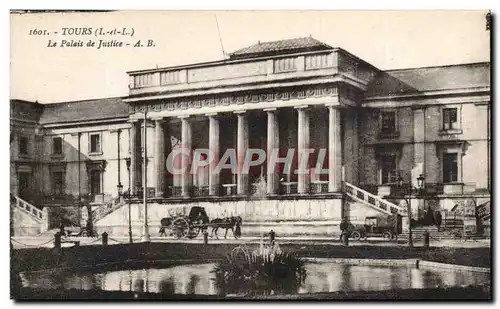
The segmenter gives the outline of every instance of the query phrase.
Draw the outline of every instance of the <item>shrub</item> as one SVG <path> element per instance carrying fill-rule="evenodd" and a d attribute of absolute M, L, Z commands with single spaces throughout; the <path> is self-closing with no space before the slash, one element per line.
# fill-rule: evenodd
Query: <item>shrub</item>
<path fill-rule="evenodd" d="M 282 252 L 278 246 L 264 249 L 261 245 L 261 249 L 251 252 L 242 247 L 237 247 L 221 261 L 216 264 L 212 272 L 215 273 L 215 284 L 221 294 L 267 295 L 276 294 L 296 294 L 299 286 L 304 282 L 306 275 L 304 260 L 289 252 Z"/>

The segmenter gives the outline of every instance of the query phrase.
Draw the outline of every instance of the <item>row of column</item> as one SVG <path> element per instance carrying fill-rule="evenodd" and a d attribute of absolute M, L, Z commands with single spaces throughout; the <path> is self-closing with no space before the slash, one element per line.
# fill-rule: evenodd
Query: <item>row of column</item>
<path fill-rule="evenodd" d="M 341 184 L 341 170 L 342 162 L 341 145 L 340 112 L 337 106 L 327 106 L 329 112 L 328 131 L 329 140 L 328 144 L 329 152 L 329 192 L 339 192 Z M 249 144 L 248 119 L 246 110 L 234 112 L 237 116 L 237 195 L 247 194 L 248 182 L 248 175 L 241 172 Z M 165 141 L 164 118 L 153 118 L 155 126 L 154 169 L 156 174 L 155 187 L 155 195 L 163 198 L 165 191 L 166 162 Z M 217 113 L 207 114 L 209 122 L 209 149 L 214 155 L 214 159 L 209 166 L 209 195 L 218 195 L 219 181 L 219 174 L 215 173 L 215 169 L 219 161 L 220 155 L 220 127 Z M 132 191 L 140 185 L 140 160 L 141 156 L 140 137 L 140 121 L 131 119 L 130 139 L 131 145 L 131 175 L 130 183 L 134 184 Z M 300 106 L 296 108 L 298 112 L 298 137 L 297 150 L 299 163 L 304 156 L 309 146 L 310 139 L 308 106 Z M 267 152 L 268 156 L 279 149 L 279 126 L 276 107 L 264 110 L 267 114 Z M 191 158 L 183 154 L 181 163 L 185 172 L 181 180 L 181 195 L 188 198 L 191 184 L 190 170 Z M 192 127 L 188 116 L 181 116 L 181 134 L 182 148 L 192 149 Z M 267 168 L 267 194 L 276 194 L 279 187 L 279 175 L 275 172 L 275 168 Z M 308 193 L 310 175 L 298 173 L 298 193 Z"/>

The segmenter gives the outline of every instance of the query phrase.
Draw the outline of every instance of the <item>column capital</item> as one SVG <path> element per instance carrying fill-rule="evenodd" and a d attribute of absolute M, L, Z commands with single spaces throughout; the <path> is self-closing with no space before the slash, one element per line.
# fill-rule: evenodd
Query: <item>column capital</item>
<path fill-rule="evenodd" d="M 309 105 L 301 105 L 299 106 L 294 106 L 294 109 L 301 110 L 308 109 L 309 107 Z"/>
<path fill-rule="evenodd" d="M 277 111 L 277 108 L 266 108 L 264 109 L 263 110 L 263 111 L 268 112 L 273 112 Z"/>
<path fill-rule="evenodd" d="M 247 110 L 238 110 L 240 111 L 235 111 L 232 113 L 239 115 L 247 113 Z"/>
<path fill-rule="evenodd" d="M 188 120 L 190 117 L 190 115 L 181 115 L 176 117 L 179 119 L 184 120 Z"/>
<path fill-rule="evenodd" d="M 204 115 L 207 117 L 214 117 L 219 115 L 219 113 L 215 112 L 211 113 L 208 113 Z"/>
<path fill-rule="evenodd" d="M 153 121 L 158 122 L 164 122 L 166 121 L 165 117 L 154 117 L 150 119 Z"/>
<path fill-rule="evenodd" d="M 325 107 L 330 108 L 328 109 L 340 108 L 340 104 L 338 103 L 329 103 L 325 104 Z"/>

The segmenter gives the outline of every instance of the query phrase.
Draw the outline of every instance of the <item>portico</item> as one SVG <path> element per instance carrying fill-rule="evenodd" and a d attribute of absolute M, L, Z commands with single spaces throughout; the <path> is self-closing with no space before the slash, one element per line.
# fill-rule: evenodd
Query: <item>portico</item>
<path fill-rule="evenodd" d="M 338 48 L 333 48 L 311 38 L 303 38 L 307 48 L 279 49 L 271 52 L 258 44 L 253 48 L 236 51 L 228 60 L 167 68 L 130 72 L 130 96 L 124 100 L 130 104 L 130 120 L 132 124 L 143 122 L 144 114 L 155 124 L 154 154 L 155 196 L 164 198 L 175 197 L 189 198 L 199 196 L 256 196 L 300 195 L 340 193 L 343 167 L 353 170 L 351 166 L 345 167 L 343 160 L 343 138 L 358 142 L 356 125 L 344 126 L 347 117 L 356 116 L 356 108 L 360 103 L 359 98 L 376 71 L 372 66 Z M 181 175 L 170 175 L 167 158 L 177 146 L 183 154 L 173 161 L 185 170 Z M 194 163 L 196 171 L 189 173 L 193 161 L 200 161 L 201 157 L 195 157 L 199 148 L 209 150 L 213 157 L 207 167 Z M 244 167 L 246 161 L 258 159 L 255 153 L 249 153 L 248 149 L 259 149 L 265 152 L 265 161 L 256 166 Z M 218 163 L 236 165 L 236 170 L 228 169 L 216 173 Z M 131 156 L 141 154 L 137 149 L 140 142 L 131 143 Z M 234 152 L 236 164 L 230 160 L 232 156 L 228 150 Z M 170 134 L 164 132 L 177 132 L 177 136 Z M 286 163 L 285 158 L 290 158 L 291 164 Z M 168 187 L 166 179 L 172 179 Z M 176 140 L 176 146 L 170 140 Z"/>

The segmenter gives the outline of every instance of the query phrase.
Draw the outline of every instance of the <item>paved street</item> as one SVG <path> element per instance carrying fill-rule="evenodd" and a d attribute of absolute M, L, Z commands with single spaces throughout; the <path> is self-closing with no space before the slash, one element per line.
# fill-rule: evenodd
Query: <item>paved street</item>
<path fill-rule="evenodd" d="M 25 236 L 13 237 L 11 242 L 14 249 L 18 249 L 42 247 L 50 248 L 54 246 L 53 241 L 54 237 L 48 234 L 37 236 Z M 431 246 L 438 247 L 472 248 L 483 247 L 490 247 L 490 239 L 469 240 L 465 241 L 457 239 L 431 239 Z M 309 244 L 342 245 L 339 240 L 335 238 L 308 236 L 300 237 L 281 237 L 277 239 L 278 243 L 298 243 Z M 363 241 L 349 241 L 349 246 L 363 246 L 368 244 L 374 246 L 406 246 L 405 240 L 399 240 L 398 243 L 385 241 L 381 238 L 373 238 Z M 72 237 L 67 238 L 63 238 L 62 247 L 72 247 L 74 243 L 64 241 L 80 241 L 80 246 L 102 244 L 102 238 Z M 213 238 L 208 239 L 209 243 L 239 244 L 248 243 L 259 243 L 261 238 L 255 237 L 243 237 L 239 239 L 230 238 L 226 239 L 222 238 L 217 239 Z M 199 236 L 194 239 L 175 239 L 171 237 L 151 237 L 151 242 L 176 243 L 203 243 L 203 238 Z M 117 237 L 109 236 L 108 244 L 130 243 L 128 237 Z M 413 241 L 415 246 L 423 246 L 423 240 L 419 239 Z M 141 242 L 138 236 L 133 239 L 134 242 Z"/>

